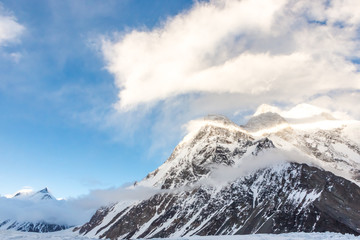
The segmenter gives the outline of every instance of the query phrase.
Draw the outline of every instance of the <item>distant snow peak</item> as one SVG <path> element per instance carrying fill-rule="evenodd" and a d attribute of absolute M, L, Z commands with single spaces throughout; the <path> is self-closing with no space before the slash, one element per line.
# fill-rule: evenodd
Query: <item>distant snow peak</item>
<path fill-rule="evenodd" d="M 46 200 L 55 199 L 54 196 L 53 197 L 46 186 L 45 188 L 40 190 L 40 191 L 35 192 L 32 188 L 25 188 L 18 191 L 13 195 L 6 195 L 7 198 L 14 198 L 24 200 L 29 200 L 33 201 Z"/>
<path fill-rule="evenodd" d="M 75 209 L 71 207 L 63 202 L 60 202 L 52 195 L 47 187 L 46 187 L 36 192 L 28 188 L 19 191 L 11 197 L 7 198 L 0 198 L 1 202 L 0 215 L 0 230 L 12 230 L 26 232 L 50 232 L 63 230 L 73 226 L 73 220 L 67 215 L 71 215 Z"/>
<path fill-rule="evenodd" d="M 45 188 L 39 191 L 32 196 L 33 199 L 40 200 L 52 200 L 56 199 L 52 196 L 47 187 L 45 187 Z"/>
<path fill-rule="evenodd" d="M 47 187 L 45 187 L 45 188 L 39 191 L 39 193 L 45 193 L 43 194 L 49 193 L 49 191 Z"/>

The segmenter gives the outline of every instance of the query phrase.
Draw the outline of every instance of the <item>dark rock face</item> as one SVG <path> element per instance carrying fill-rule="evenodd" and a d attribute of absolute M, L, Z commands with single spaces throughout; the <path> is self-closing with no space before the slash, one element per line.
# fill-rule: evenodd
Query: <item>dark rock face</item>
<path fill-rule="evenodd" d="M 256 145 L 256 147 L 254 151 L 254 152 L 251 153 L 254 155 L 259 155 L 257 154 L 265 149 L 274 148 L 275 148 L 275 147 L 272 141 L 267 138 L 263 139 L 262 139 L 255 142 L 254 145 Z"/>
<path fill-rule="evenodd" d="M 84 224 L 81 228 L 78 227 L 74 228 L 73 232 L 74 231 L 79 231 L 80 234 L 85 234 L 89 232 L 92 229 L 99 225 L 103 220 L 106 215 L 114 209 L 114 205 L 106 207 L 103 207 L 97 210 L 88 223 Z"/>
<path fill-rule="evenodd" d="M 360 188 L 354 184 L 329 172 L 302 164 L 293 163 L 260 170 L 218 190 L 209 186 L 203 186 L 179 193 L 170 193 L 156 195 L 149 199 L 133 205 L 113 218 L 110 227 L 99 237 L 112 239 L 123 238 L 139 238 L 168 237 L 174 234 L 181 236 L 198 235 L 213 235 L 236 234 L 266 233 L 307 232 L 323 232 L 327 231 L 354 234 L 359 235 L 360 217 Z M 80 233 L 92 230 L 88 227 L 102 219 L 98 213 L 99 218 L 93 219 L 80 229 Z"/>

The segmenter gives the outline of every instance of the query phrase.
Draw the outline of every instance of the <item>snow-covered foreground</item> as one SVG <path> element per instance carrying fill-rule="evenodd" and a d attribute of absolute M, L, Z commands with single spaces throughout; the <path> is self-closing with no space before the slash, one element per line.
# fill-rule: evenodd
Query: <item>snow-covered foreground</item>
<path fill-rule="evenodd" d="M 84 237 L 80 236 L 76 233 L 73 233 L 71 228 L 66 230 L 48 233 L 39 233 L 27 232 L 23 232 L 12 230 L 0 230 L 0 240 L 46 240 L 44 239 L 53 240 L 86 240 L 84 239 L 90 240 L 91 238 Z"/>
<path fill-rule="evenodd" d="M 331 240 L 359 240 L 360 238 L 353 235 L 348 234 L 326 233 L 289 233 L 287 234 L 258 234 L 250 235 L 216 236 L 210 236 L 200 237 L 200 236 L 180 238 L 163 238 L 158 240 L 219 240 L 217 239 L 226 240 Z M 7 230 L 0 230 L 0 239 L 3 240 L 69 240 L 90 240 L 96 238 L 91 238 L 80 236 L 70 230 L 66 230 L 52 233 L 34 233 L 22 232 Z"/>

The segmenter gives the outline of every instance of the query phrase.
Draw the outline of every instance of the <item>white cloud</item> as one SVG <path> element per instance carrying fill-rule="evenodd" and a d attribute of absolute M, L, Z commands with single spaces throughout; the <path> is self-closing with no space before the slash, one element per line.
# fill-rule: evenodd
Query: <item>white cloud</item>
<path fill-rule="evenodd" d="M 125 187 L 126 186 L 122 187 L 107 189 L 103 189 L 93 190 L 87 195 L 77 198 L 68 200 L 72 205 L 80 209 L 89 210 L 93 210 L 98 208 L 101 206 L 106 206 L 110 204 L 110 203 L 114 203 L 122 201 L 139 201 L 147 199 L 154 195 L 160 193 L 164 193 L 168 191 L 149 187 L 136 186 L 136 187 L 131 186 Z"/>
<path fill-rule="evenodd" d="M 159 27 L 151 30 L 134 30 L 115 39 L 104 39 L 102 49 L 107 64 L 107 68 L 115 77 L 119 92 L 118 109 L 127 110 L 145 104 L 152 104 L 167 99 L 191 93 L 214 94 L 236 94 L 238 102 L 252 100 L 257 104 L 264 102 L 276 102 L 297 103 L 305 101 L 317 95 L 324 95 L 337 89 L 352 90 L 360 90 L 360 77 L 358 65 L 349 61 L 359 55 L 360 2 L 356 0 L 309 1 L 275 0 L 268 1 L 256 0 L 213 0 L 209 2 L 196 3 L 192 9 L 169 19 Z"/>
<path fill-rule="evenodd" d="M 19 24 L 13 14 L 5 10 L 1 4 L 0 5 L 0 46 L 6 45 L 6 44 L 10 42 L 14 42 L 18 41 L 19 36 L 22 34 L 25 29 L 21 24 Z M 17 56 L 12 56 L 17 60 L 19 56 L 19 55 Z"/>

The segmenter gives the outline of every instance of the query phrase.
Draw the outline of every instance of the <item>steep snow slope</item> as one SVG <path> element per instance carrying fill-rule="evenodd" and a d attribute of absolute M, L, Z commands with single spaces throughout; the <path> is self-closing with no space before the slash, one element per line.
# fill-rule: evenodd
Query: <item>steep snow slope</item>
<path fill-rule="evenodd" d="M 200 235 L 227 235 L 231 234 L 330 231 L 359 234 L 360 218 L 359 157 L 360 153 L 358 135 L 350 130 L 359 129 L 358 121 L 338 120 L 328 112 L 307 105 L 303 105 L 287 112 L 282 116 L 281 111 L 275 108 L 262 106 L 245 126 L 239 126 L 222 116 L 212 116 L 191 123 L 192 130 L 175 149 L 173 153 L 165 163 L 132 188 L 139 186 L 159 189 L 159 193 L 147 200 L 135 202 L 122 202 L 100 209 L 87 224 L 75 230 L 84 235 L 115 239 L 120 238 L 169 237 Z M 309 112 L 301 116 L 309 108 Z"/>

